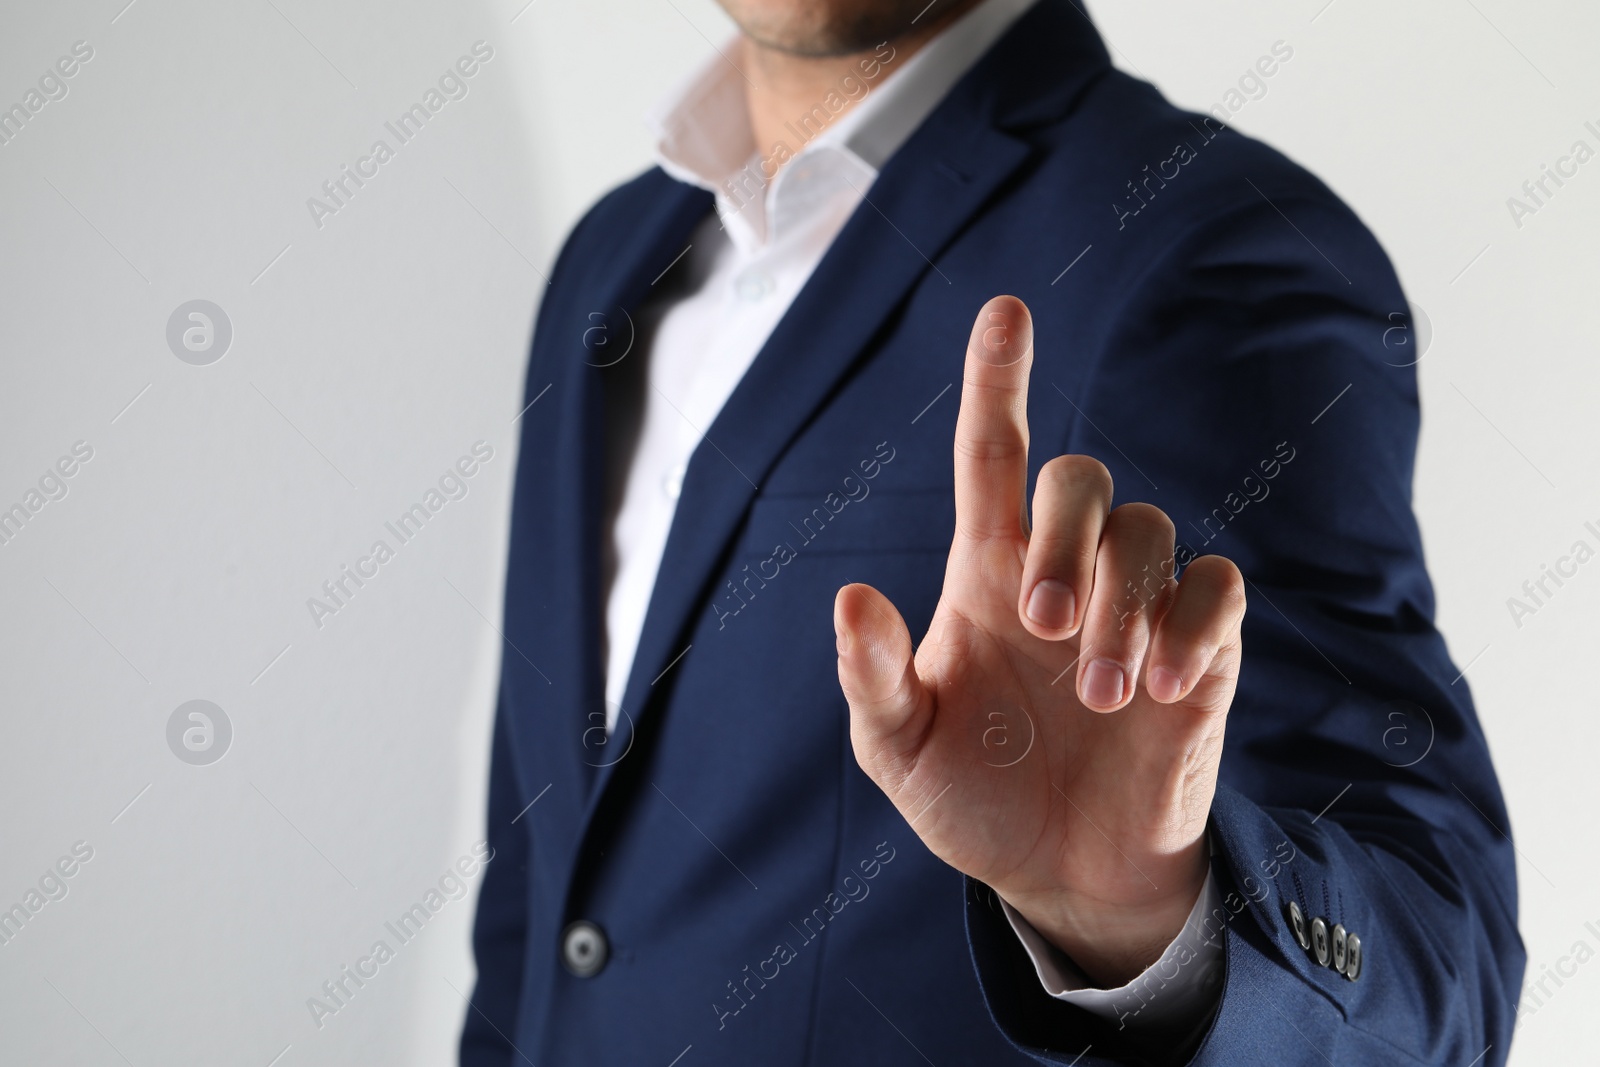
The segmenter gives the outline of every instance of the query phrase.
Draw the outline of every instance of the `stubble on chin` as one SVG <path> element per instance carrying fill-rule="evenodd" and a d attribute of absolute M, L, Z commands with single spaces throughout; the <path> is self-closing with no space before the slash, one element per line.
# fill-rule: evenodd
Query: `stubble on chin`
<path fill-rule="evenodd" d="M 854 10 L 835 10 L 824 4 L 806 4 L 807 16 L 786 19 L 763 17 L 762 13 L 744 10 L 738 0 L 722 0 L 722 5 L 739 25 L 743 35 L 761 48 L 801 57 L 814 58 L 845 56 L 869 51 L 883 42 L 895 40 L 946 17 L 955 10 L 973 6 L 972 0 L 942 0 L 929 11 L 927 0 L 891 0 L 854 5 Z"/>

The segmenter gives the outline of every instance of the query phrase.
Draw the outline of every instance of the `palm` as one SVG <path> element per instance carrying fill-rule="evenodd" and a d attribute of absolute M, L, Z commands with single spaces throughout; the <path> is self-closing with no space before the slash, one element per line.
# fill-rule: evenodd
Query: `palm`
<path fill-rule="evenodd" d="M 1069 941 L 1085 921 L 1183 917 L 1205 871 L 1201 844 L 1238 663 L 1238 622 L 1244 606 L 1237 569 L 1215 556 L 1194 562 L 1180 584 L 1173 580 L 1171 521 L 1147 504 L 1110 509 L 1110 475 L 1087 457 L 1061 457 L 1040 471 L 1031 534 L 1023 517 L 1027 454 L 1025 403 L 1032 331 L 1020 302 L 997 297 L 975 327 L 956 438 L 957 527 L 938 609 L 913 658 L 904 625 L 891 603 L 867 586 L 846 586 L 835 609 L 841 644 L 840 676 L 852 709 L 852 736 L 858 758 L 936 856 L 992 887 L 1044 930 L 1055 919 Z M 1087 676 L 1089 664 L 1117 664 L 1115 689 L 1095 690 Z M 1072 594 L 1037 600 L 1024 593 L 1048 580 Z M 1102 962 L 1110 974 L 1126 961 L 1113 949 Z M 1076 945 L 1075 957 L 1094 958 L 1094 946 Z"/>
<path fill-rule="evenodd" d="M 934 701 L 931 726 L 896 803 L 907 817 L 937 856 L 980 881 L 1028 892 L 1067 884 L 1105 900 L 1145 897 L 1171 873 L 1159 852 L 1199 833 L 1197 826 L 1163 826 L 1167 813 L 1151 803 L 1140 765 L 1150 751 L 1182 752 L 1193 735 L 1210 727 L 1211 717 L 1156 704 L 1141 689 L 1120 713 L 1108 715 L 1090 710 L 1077 698 L 1074 669 L 1080 657 L 1081 635 L 1055 642 L 1038 638 L 1018 621 L 1016 606 L 1023 569 L 1017 551 L 1000 545 L 984 552 L 983 582 L 948 577 L 944 596 L 916 656 L 916 668 Z M 955 793 L 933 800 L 959 781 L 959 802 L 946 804 Z"/>

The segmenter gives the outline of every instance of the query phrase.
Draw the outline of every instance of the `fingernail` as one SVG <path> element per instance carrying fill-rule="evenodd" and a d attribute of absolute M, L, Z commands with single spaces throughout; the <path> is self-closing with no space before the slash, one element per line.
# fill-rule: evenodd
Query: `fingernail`
<path fill-rule="evenodd" d="M 1156 667 L 1151 670 L 1147 682 L 1147 689 L 1152 697 L 1161 703 L 1169 703 L 1177 699 L 1182 690 L 1183 680 L 1176 672 L 1164 667 Z"/>
<path fill-rule="evenodd" d="M 848 653 L 851 645 L 849 638 L 845 631 L 841 628 L 836 627 L 836 648 L 838 655 L 842 656 Z"/>
<path fill-rule="evenodd" d="M 1051 629 L 1061 629 L 1070 625 L 1074 616 L 1075 599 L 1072 589 L 1067 583 L 1056 579 L 1043 579 L 1036 584 L 1030 596 L 1027 606 L 1027 616 L 1039 626 Z"/>
<path fill-rule="evenodd" d="M 1124 672 L 1119 664 L 1109 659 L 1096 659 L 1089 664 L 1083 678 L 1083 696 L 1086 703 L 1098 707 L 1109 707 L 1118 704 L 1122 699 L 1125 679 Z"/>

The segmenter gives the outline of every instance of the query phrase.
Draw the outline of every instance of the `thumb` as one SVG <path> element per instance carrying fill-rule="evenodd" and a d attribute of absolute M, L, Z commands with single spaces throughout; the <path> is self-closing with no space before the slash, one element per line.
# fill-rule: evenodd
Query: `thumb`
<path fill-rule="evenodd" d="M 838 590 L 834 610 L 840 684 L 851 710 L 851 737 L 859 764 L 876 780 L 918 749 L 932 715 L 932 697 L 916 672 L 910 635 L 901 616 L 885 595 L 865 584 L 850 584 Z"/>

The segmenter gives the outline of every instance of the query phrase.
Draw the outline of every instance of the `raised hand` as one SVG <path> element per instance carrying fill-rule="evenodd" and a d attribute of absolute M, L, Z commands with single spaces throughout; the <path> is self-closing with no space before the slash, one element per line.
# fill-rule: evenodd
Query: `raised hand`
<path fill-rule="evenodd" d="M 969 342 L 954 446 L 956 525 L 941 598 L 928 632 L 914 652 L 905 622 L 885 596 L 864 584 L 843 587 L 834 603 L 840 679 L 850 710 L 855 757 L 937 856 L 993 889 L 1102 986 L 1120 985 L 1152 963 L 1179 932 L 1204 883 L 1208 863 L 1204 835 L 1240 659 L 1244 585 L 1235 564 L 1217 555 L 1196 559 L 1174 580 L 1174 526 L 1162 510 L 1136 502 L 1111 509 L 1113 485 L 1106 467 L 1089 456 L 1059 456 L 1043 464 L 1028 517 L 1026 399 L 1033 352 L 1032 322 L 1022 301 L 1002 295 L 982 307 Z"/>

